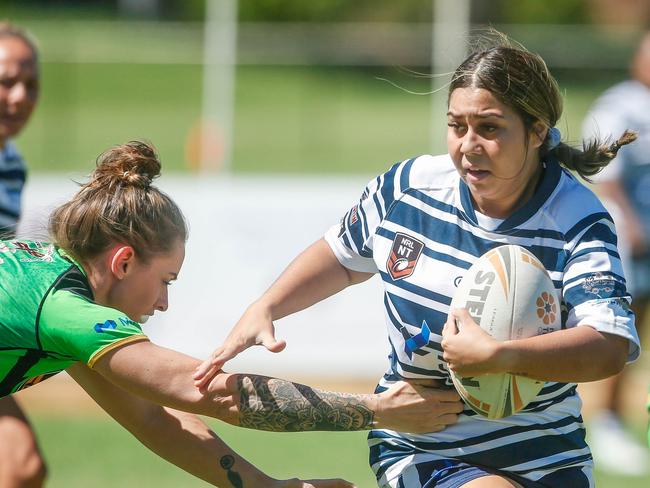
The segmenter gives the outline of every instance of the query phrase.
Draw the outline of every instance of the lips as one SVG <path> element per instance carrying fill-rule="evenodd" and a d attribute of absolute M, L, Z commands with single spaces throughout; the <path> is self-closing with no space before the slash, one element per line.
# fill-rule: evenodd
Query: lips
<path fill-rule="evenodd" d="M 477 182 L 483 180 L 488 177 L 491 173 L 486 170 L 475 169 L 469 168 L 465 168 L 465 172 L 467 180 L 473 182 Z"/>

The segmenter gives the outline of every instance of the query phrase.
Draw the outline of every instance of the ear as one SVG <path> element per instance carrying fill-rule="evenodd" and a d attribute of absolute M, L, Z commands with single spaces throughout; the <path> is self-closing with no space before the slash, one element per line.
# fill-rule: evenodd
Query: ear
<path fill-rule="evenodd" d="M 135 251 L 131 246 L 125 245 L 117 245 L 109 252 L 110 270 L 117 279 L 123 279 L 133 264 L 135 257 Z"/>
<path fill-rule="evenodd" d="M 547 135 L 548 129 L 541 121 L 537 121 L 532 124 L 530 135 L 531 139 L 530 142 L 534 148 L 539 148 L 543 144 L 545 140 Z"/>

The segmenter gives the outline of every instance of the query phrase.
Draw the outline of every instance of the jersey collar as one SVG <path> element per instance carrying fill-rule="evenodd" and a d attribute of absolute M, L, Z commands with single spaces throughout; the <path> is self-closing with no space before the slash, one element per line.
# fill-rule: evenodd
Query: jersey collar
<path fill-rule="evenodd" d="M 545 167 L 542 175 L 542 179 L 531 199 L 522 207 L 513 213 L 500 224 L 493 232 L 505 232 L 514 228 L 530 219 L 542 206 L 550 196 L 555 189 L 560 179 L 562 170 L 557 160 L 550 158 L 543 163 Z M 480 227 L 477 220 L 476 215 L 469 188 L 465 182 L 460 177 L 459 182 L 460 201 L 467 220 L 476 226 Z"/>

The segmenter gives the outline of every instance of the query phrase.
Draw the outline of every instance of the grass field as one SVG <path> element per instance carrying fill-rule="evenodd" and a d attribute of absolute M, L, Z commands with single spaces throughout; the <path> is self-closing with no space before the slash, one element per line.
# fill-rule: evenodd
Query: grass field
<path fill-rule="evenodd" d="M 428 81 L 415 78 L 397 70 L 290 67 L 243 66 L 238 68 L 235 110 L 234 171 L 264 173 L 379 173 L 396 161 L 431 151 L 432 139 L 435 153 L 444 151 L 446 117 L 441 113 L 431 137 L 430 96 L 410 94 L 377 78 L 386 77 L 410 90 L 424 92 L 431 89 Z M 43 63 L 43 97 L 33 120 L 18 142 L 33 171 L 64 171 L 89 169 L 97 154 L 111 145 L 137 138 L 147 138 L 159 147 L 166 170 L 184 171 L 193 168 L 191 134 L 200 125 L 201 68 L 190 64 L 111 64 Z M 590 103 L 612 81 L 610 77 L 580 82 L 568 79 L 562 83 L 566 98 L 565 118 L 558 124 L 566 139 L 579 141 L 581 121 Z"/>
<path fill-rule="evenodd" d="M 148 451 L 124 430 L 108 418 L 79 416 L 68 417 L 37 415 L 33 420 L 51 469 L 49 488 L 111 488 L 117 486 L 128 488 L 151 488 L 204 487 L 208 485 L 160 459 Z M 216 422 L 210 423 L 231 447 L 269 474 L 278 478 L 301 477 L 305 478 L 342 477 L 356 483 L 359 488 L 376 488 L 374 477 L 367 464 L 366 434 L 362 432 L 348 433 L 316 433 L 282 434 L 250 431 Z M 596 480 L 598 488 L 647 488 L 650 484 L 650 477 L 630 478 L 612 476 L 596 471 Z"/>

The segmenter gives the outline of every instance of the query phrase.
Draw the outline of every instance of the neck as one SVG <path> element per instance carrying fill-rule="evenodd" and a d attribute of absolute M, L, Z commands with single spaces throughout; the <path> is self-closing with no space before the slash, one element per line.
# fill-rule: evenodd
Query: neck
<path fill-rule="evenodd" d="M 109 292 L 111 285 L 111 280 L 112 276 L 109 270 L 93 260 L 88 262 L 79 262 L 85 272 L 94 296 L 96 304 L 108 304 Z"/>
<path fill-rule="evenodd" d="M 497 199 L 476 199 L 472 194 L 472 198 L 476 207 L 479 212 L 492 218 L 505 219 L 524 206 L 533 196 L 541 180 L 543 169 L 541 162 L 537 162 L 535 172 L 528 178 L 528 183 L 519 190 L 514 192 L 506 197 L 501 197 Z"/>

